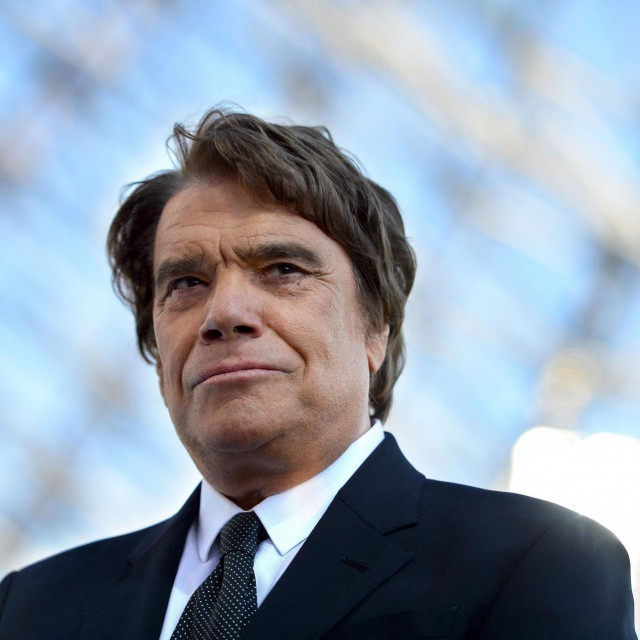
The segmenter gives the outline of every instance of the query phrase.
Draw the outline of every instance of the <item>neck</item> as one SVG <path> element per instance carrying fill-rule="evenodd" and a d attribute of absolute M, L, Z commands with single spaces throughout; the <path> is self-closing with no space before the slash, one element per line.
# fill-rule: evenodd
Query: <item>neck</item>
<path fill-rule="evenodd" d="M 193 458 L 205 480 L 213 487 L 244 510 L 250 510 L 267 497 L 281 493 L 308 480 L 323 471 L 342 455 L 350 445 L 370 428 L 367 424 L 350 439 L 332 443 L 333 447 L 303 447 L 308 454 L 299 459 L 296 455 L 293 459 L 278 455 L 278 448 L 268 444 L 256 450 L 241 452 L 208 452 L 207 457 Z"/>

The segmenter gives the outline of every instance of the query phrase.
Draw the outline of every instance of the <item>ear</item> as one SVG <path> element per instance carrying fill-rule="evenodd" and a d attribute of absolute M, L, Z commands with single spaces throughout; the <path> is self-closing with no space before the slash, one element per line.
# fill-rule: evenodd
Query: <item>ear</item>
<path fill-rule="evenodd" d="M 366 344 L 366 350 L 369 372 L 372 374 L 376 372 L 381 366 L 384 360 L 386 354 L 386 350 L 389 333 L 389 324 L 385 323 L 380 332 L 374 333 L 370 335 Z"/>
<path fill-rule="evenodd" d="M 166 399 L 164 391 L 164 383 L 163 370 L 161 361 L 158 356 L 156 363 L 156 372 L 158 376 L 159 387 L 161 395 L 166 407 Z"/>

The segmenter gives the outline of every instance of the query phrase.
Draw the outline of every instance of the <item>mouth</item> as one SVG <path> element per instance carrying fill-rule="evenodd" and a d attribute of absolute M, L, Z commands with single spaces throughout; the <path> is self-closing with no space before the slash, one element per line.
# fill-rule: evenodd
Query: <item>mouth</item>
<path fill-rule="evenodd" d="M 199 375 L 193 380 L 191 385 L 192 389 L 202 384 L 213 385 L 235 382 L 249 381 L 284 372 L 269 364 L 250 362 L 249 363 L 223 364 L 206 371 Z"/>

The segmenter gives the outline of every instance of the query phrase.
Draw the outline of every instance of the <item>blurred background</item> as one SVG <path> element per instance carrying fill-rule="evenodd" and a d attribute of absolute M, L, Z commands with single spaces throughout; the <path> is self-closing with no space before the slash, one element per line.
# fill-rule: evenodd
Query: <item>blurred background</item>
<path fill-rule="evenodd" d="M 164 144 L 174 121 L 194 122 L 214 104 L 237 105 L 262 117 L 328 126 L 339 145 L 354 153 L 370 176 L 397 196 L 420 265 L 407 319 L 408 365 L 398 385 L 388 425 L 414 464 L 429 477 L 534 495 L 564 504 L 604 523 L 623 540 L 633 560 L 635 586 L 640 585 L 640 135 L 639 3 L 629 0 L 366 0 L 138 0 L 30 2 L 2 0 L 0 16 L 0 574 L 71 545 L 140 527 L 173 514 L 199 479 L 177 439 L 158 392 L 155 374 L 136 354 L 133 320 L 112 293 L 103 242 L 123 185 L 172 165 Z"/>

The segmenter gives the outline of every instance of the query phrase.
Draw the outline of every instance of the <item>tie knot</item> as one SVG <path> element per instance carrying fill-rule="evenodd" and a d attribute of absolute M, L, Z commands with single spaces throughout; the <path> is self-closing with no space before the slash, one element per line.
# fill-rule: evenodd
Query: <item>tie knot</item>
<path fill-rule="evenodd" d="M 231 551 L 243 551 L 254 557 L 259 543 L 263 537 L 259 534 L 265 532 L 260 521 L 254 511 L 237 514 L 225 524 L 220 533 L 220 547 L 222 556 Z"/>

